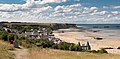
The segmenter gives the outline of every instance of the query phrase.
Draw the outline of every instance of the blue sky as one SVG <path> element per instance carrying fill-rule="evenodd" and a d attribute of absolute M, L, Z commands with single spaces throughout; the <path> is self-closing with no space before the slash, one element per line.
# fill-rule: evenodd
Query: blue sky
<path fill-rule="evenodd" d="M 43 1 L 39 0 L 35 0 L 37 1 L 31 0 L 0 0 L 0 21 L 16 21 L 14 22 L 18 21 L 31 22 L 42 22 L 59 23 L 86 23 L 84 24 L 89 23 L 120 23 L 120 0 L 41 0 Z"/>
<path fill-rule="evenodd" d="M 67 3 L 67 4 L 80 3 L 87 4 L 91 6 L 101 7 L 106 6 L 115 6 L 113 5 L 118 6 L 120 5 L 120 0 L 81 0 L 78 2 L 79 1 L 75 2 L 74 2 L 71 0 L 68 2 Z M 24 0 L 0 0 L 0 3 L 3 4 L 23 4 L 27 2 Z M 66 4 L 66 3 L 65 2 L 65 4 Z M 63 3 L 63 5 L 64 5 L 64 4 Z"/>
<path fill-rule="evenodd" d="M 24 4 L 26 2 L 23 0 L 0 0 L 0 3 L 3 4 Z"/>

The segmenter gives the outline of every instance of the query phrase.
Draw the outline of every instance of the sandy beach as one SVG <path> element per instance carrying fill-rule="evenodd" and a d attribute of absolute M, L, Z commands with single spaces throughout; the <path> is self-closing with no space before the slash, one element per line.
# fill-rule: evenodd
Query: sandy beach
<path fill-rule="evenodd" d="M 103 30 L 98 32 L 94 32 L 85 30 L 84 31 L 78 32 L 66 32 L 62 33 L 56 32 L 54 34 L 56 38 L 60 38 L 62 40 L 66 42 L 75 43 L 76 45 L 79 41 L 81 44 L 85 44 L 88 40 L 89 41 L 91 46 L 92 50 L 97 50 L 101 48 L 106 48 L 109 47 L 107 48 L 111 47 L 115 49 L 107 49 L 108 53 L 116 54 L 120 54 L 120 50 L 117 49 L 120 45 L 119 46 L 120 42 L 120 36 L 118 35 L 117 37 L 117 33 L 119 33 L 119 31 L 107 30 Z M 98 40 L 93 37 L 99 37 L 104 38 L 102 40 Z"/>

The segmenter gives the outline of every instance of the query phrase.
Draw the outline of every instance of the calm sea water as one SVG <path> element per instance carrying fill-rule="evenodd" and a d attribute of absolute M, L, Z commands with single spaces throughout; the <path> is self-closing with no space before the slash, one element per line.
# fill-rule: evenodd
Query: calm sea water
<path fill-rule="evenodd" d="M 120 24 L 77 24 L 78 27 L 81 27 L 87 29 L 109 29 L 116 30 L 120 30 Z"/>
<path fill-rule="evenodd" d="M 97 32 L 98 34 L 105 38 L 112 39 L 119 39 L 120 41 L 120 24 L 78 24 L 77 26 L 84 29 L 89 30 L 99 30 L 99 32 Z"/>

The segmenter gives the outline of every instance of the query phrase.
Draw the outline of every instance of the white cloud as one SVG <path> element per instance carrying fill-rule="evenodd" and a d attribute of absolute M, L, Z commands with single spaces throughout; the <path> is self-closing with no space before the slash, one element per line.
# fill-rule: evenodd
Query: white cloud
<path fill-rule="evenodd" d="M 26 0 L 28 4 L 29 3 L 34 3 L 32 2 L 42 4 L 54 3 L 58 3 L 65 2 L 68 0 L 36 0 L 38 1 L 30 0 Z"/>
<path fill-rule="evenodd" d="M 119 15 L 120 13 L 119 11 L 112 11 L 111 13 L 114 15 Z"/>
<path fill-rule="evenodd" d="M 104 7 L 103 10 L 100 9 L 96 7 L 85 7 L 80 4 L 76 4 L 64 6 L 63 4 L 63 6 L 59 6 L 59 5 L 54 8 L 55 7 L 49 6 L 48 2 L 49 3 L 57 3 L 66 2 L 69 0 L 45 0 L 41 1 L 27 0 L 27 3 L 25 4 L 0 4 L 0 21 L 20 21 L 35 22 L 57 22 L 64 23 L 62 22 L 66 23 L 64 22 L 73 23 L 109 23 L 117 21 L 119 24 L 120 22 L 120 11 L 110 11 L 104 10 Z M 73 1 L 77 1 L 79 0 L 75 0 Z"/>
<path fill-rule="evenodd" d="M 120 9 L 120 6 L 112 6 L 112 8 L 119 9 Z"/>

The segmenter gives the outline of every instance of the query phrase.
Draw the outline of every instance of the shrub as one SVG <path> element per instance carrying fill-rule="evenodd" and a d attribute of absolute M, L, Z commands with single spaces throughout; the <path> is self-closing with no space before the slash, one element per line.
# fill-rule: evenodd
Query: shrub
<path fill-rule="evenodd" d="M 74 48 L 74 44 L 71 44 L 69 47 L 70 52 L 71 51 L 72 51 L 76 50 Z"/>
<path fill-rule="evenodd" d="M 8 41 L 8 37 L 7 39 L 8 34 L 5 32 L 3 32 L 0 37 L 1 37 L 2 40 L 7 41 Z"/>
<path fill-rule="evenodd" d="M 10 43 L 13 44 L 14 38 L 14 34 L 9 34 L 8 37 Z"/>
<path fill-rule="evenodd" d="M 98 51 L 94 50 L 92 50 L 87 52 L 98 53 Z"/>
<path fill-rule="evenodd" d="M 104 49 L 100 49 L 102 50 L 98 50 L 98 53 L 109 53 Z"/>
<path fill-rule="evenodd" d="M 72 44 L 71 46 L 70 44 L 69 50 L 72 51 L 82 51 L 82 50 L 79 45 Z"/>
<path fill-rule="evenodd" d="M 58 49 L 58 44 L 54 44 L 54 46 L 53 44 L 51 48 Z"/>

